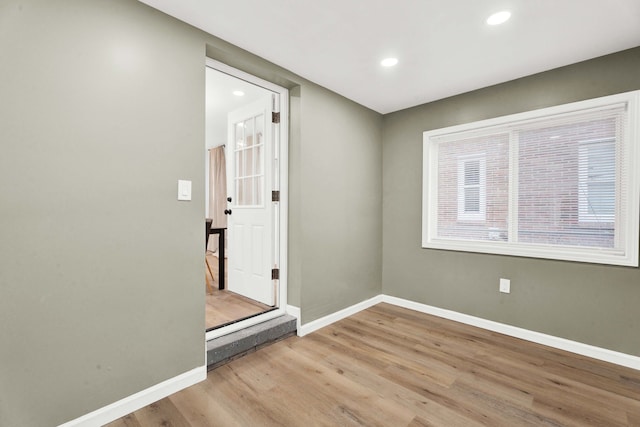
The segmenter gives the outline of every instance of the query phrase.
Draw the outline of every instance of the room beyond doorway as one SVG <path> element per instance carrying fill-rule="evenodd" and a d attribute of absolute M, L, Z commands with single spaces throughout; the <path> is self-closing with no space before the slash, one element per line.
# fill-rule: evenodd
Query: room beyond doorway
<path fill-rule="evenodd" d="M 206 297 L 205 314 L 205 326 L 208 331 L 230 325 L 239 321 L 247 319 L 275 309 L 275 308 L 227 290 L 225 289 L 221 290 L 215 285 L 212 289 L 207 291 Z M 218 259 L 214 253 L 208 252 L 206 255 L 212 270 L 207 269 L 204 274 L 208 275 L 211 282 L 217 284 L 220 282 L 219 274 Z"/>
<path fill-rule="evenodd" d="M 206 204 L 205 216 L 213 221 L 212 229 L 226 228 L 224 285 L 219 290 L 220 280 L 218 269 L 219 261 L 218 239 L 209 239 L 206 255 L 208 262 L 207 281 L 214 286 L 206 286 L 206 318 L 207 340 L 238 330 L 283 314 L 286 301 L 286 275 L 281 260 L 286 257 L 286 164 L 288 127 L 286 118 L 288 101 L 287 90 L 212 60 L 207 60 L 206 75 Z M 248 105 L 263 104 L 263 110 L 238 118 L 237 111 L 246 111 Z M 283 194 L 285 200 L 273 198 L 272 193 Z M 274 112 L 282 114 L 285 118 L 280 122 L 273 118 L 278 116 Z M 263 286 L 266 291 L 251 286 Z"/>

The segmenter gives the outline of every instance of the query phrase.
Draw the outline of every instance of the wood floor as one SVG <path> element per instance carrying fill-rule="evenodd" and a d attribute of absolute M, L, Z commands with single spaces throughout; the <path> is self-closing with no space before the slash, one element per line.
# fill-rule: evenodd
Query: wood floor
<path fill-rule="evenodd" d="M 271 310 L 273 308 L 253 300 L 226 290 L 222 290 L 214 289 L 213 294 L 207 294 L 205 311 L 206 315 L 206 328 L 209 329 L 233 322 L 242 319 Z"/>
<path fill-rule="evenodd" d="M 206 326 L 207 330 L 235 321 L 249 317 L 270 310 L 270 307 L 253 300 L 226 290 L 218 290 L 219 277 L 218 258 L 210 253 L 206 254 L 213 277 L 209 274 L 209 271 L 205 267 L 205 272 L 213 286 L 213 294 L 207 291 L 205 312 L 206 318 Z M 225 280 L 228 285 L 228 270 L 225 266 Z"/>
<path fill-rule="evenodd" d="M 292 337 L 261 349 L 209 372 L 207 380 L 142 409 L 109 425 L 113 427 L 168 426 L 465 426 L 640 426 L 640 372 L 386 304 L 380 304 L 302 338 Z"/>

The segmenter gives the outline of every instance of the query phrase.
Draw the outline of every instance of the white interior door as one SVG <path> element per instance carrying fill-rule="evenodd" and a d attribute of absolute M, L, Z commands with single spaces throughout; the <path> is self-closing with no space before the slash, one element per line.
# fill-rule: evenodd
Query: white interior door
<path fill-rule="evenodd" d="M 271 250 L 273 246 L 274 232 L 274 212 L 271 199 L 273 164 L 274 125 L 271 119 L 272 97 L 268 96 L 264 99 L 229 113 L 228 118 L 227 181 L 228 191 L 231 201 L 228 205 L 228 260 L 229 264 L 228 283 L 229 290 L 271 306 L 275 305 L 275 282 L 271 276 L 273 254 Z"/>

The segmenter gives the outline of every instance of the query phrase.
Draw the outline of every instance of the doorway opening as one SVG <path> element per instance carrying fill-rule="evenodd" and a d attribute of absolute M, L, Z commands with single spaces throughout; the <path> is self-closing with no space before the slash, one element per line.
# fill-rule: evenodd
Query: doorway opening
<path fill-rule="evenodd" d="M 206 59 L 206 141 L 205 164 L 206 173 L 205 232 L 207 239 L 205 259 L 206 318 L 207 340 L 230 333 L 284 314 L 286 306 L 286 216 L 287 138 L 288 90 L 213 60 Z"/>

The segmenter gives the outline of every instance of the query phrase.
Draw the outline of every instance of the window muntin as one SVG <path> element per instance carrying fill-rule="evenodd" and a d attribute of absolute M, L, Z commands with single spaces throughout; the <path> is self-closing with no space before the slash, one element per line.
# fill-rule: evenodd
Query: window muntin
<path fill-rule="evenodd" d="M 448 128 L 425 132 L 424 145 L 423 247 L 538 257 L 623 265 L 638 265 L 638 147 L 637 92 L 634 92 Z"/>

